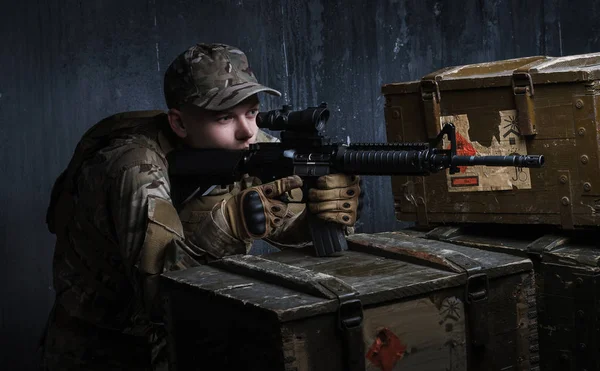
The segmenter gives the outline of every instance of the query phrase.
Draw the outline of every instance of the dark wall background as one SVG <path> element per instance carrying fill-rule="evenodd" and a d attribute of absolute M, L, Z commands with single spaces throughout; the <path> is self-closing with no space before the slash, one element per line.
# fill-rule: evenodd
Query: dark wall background
<path fill-rule="evenodd" d="M 102 0 L 4 1 L 0 18 L 0 168 L 4 181 L 0 182 L 0 333 L 1 365 L 14 369 L 30 369 L 38 338 L 53 300 L 51 261 L 54 237 L 46 231 L 44 217 L 53 180 L 66 165 L 81 134 L 95 122 L 117 111 L 164 108 L 161 88 L 163 72 L 173 57 L 195 42 L 222 42 L 236 45 L 246 52 L 261 82 L 283 91 L 284 99 L 265 98 L 263 109 L 274 109 L 287 102 L 300 109 L 327 100 L 333 113 L 328 135 L 339 141 L 386 141 L 380 86 L 384 83 L 413 80 L 441 67 L 542 54 L 555 56 L 600 51 L 600 6 L 597 1 L 535 0 L 475 0 L 453 1 L 411 0 L 263 0 L 194 1 L 190 0 Z M 402 227 L 394 218 L 389 179 L 368 178 L 365 212 L 357 231 L 378 232 Z"/>

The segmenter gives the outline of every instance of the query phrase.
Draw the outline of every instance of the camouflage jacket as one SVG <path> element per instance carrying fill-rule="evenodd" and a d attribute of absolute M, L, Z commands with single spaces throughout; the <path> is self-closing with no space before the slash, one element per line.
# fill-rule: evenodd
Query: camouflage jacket
<path fill-rule="evenodd" d="M 43 345 L 45 370 L 166 369 L 165 331 L 157 298 L 156 282 L 159 275 L 168 270 L 183 269 L 231 254 L 246 253 L 251 246 L 232 237 L 223 218 L 211 211 L 215 204 L 260 181 L 250 177 L 227 187 L 216 188 L 207 196 L 193 198 L 178 214 L 170 202 L 170 187 L 165 156 L 177 143 L 168 126 L 166 115 L 157 111 L 148 111 L 114 115 L 98 123 L 83 136 L 68 167 L 55 184 L 47 217 L 49 229 L 57 235 L 53 265 L 53 272 L 56 301 L 49 320 Z M 303 210 L 290 211 L 289 223 L 270 241 L 280 247 L 306 245 L 308 236 Z M 276 139 L 261 131 L 256 141 L 272 141 Z"/>

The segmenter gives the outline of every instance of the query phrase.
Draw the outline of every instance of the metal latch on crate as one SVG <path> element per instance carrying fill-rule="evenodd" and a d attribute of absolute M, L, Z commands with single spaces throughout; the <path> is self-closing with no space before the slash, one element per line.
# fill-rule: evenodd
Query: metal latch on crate
<path fill-rule="evenodd" d="M 355 293 L 348 293 L 346 294 L 338 295 L 339 304 L 338 313 L 338 327 L 342 334 L 346 366 L 347 370 L 365 370 L 363 332 L 363 315 L 362 304 Z"/>
<path fill-rule="evenodd" d="M 489 283 L 487 274 L 483 273 L 471 275 L 467 278 L 466 291 L 466 301 L 469 318 L 469 323 L 471 339 L 471 343 L 476 346 L 483 346 L 487 344 L 489 340 L 489 331 L 487 322 L 489 309 L 488 304 Z"/>
<path fill-rule="evenodd" d="M 534 104 L 534 87 L 530 73 L 515 71 L 512 77 L 512 83 L 519 127 L 521 135 L 532 135 L 537 134 Z"/>
<path fill-rule="evenodd" d="M 462 254 L 457 254 L 447 258 L 460 267 L 466 272 L 467 276 L 465 291 L 465 304 L 468 322 L 470 337 L 470 342 L 475 346 L 485 346 L 489 340 L 489 325 L 487 320 L 489 312 L 488 302 L 489 284 L 489 280 L 486 273 L 481 272 L 481 265 L 476 261 Z"/>
<path fill-rule="evenodd" d="M 252 255 L 233 255 L 208 263 L 211 265 L 230 272 L 272 283 L 321 298 L 338 301 L 337 321 L 342 340 L 344 369 L 350 371 L 365 371 L 365 354 L 363 336 L 363 308 L 358 294 L 352 287 L 335 277 L 298 267 Z"/>
<path fill-rule="evenodd" d="M 425 121 L 428 138 L 435 138 L 439 133 L 441 129 L 440 122 L 441 109 L 440 106 L 441 97 L 439 85 L 435 79 L 435 76 L 425 76 L 421 81 L 420 85 L 421 95 L 423 103 Z"/>
<path fill-rule="evenodd" d="M 365 371 L 365 355 L 363 336 L 363 310 L 361 302 L 356 291 L 349 291 L 347 287 L 331 284 L 331 282 L 321 282 L 321 285 L 327 289 L 337 297 L 339 303 L 337 317 L 338 329 L 341 333 L 342 341 L 344 364 L 344 370 L 353 371 Z"/>

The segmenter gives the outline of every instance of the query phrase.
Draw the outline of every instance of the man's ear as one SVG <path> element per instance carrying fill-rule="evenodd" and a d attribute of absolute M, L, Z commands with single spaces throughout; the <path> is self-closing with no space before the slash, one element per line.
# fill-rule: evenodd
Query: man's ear
<path fill-rule="evenodd" d="M 177 110 L 178 109 L 170 108 L 167 113 L 170 126 L 172 130 L 178 137 L 183 138 L 187 137 L 187 131 L 183 123 L 181 111 Z"/>

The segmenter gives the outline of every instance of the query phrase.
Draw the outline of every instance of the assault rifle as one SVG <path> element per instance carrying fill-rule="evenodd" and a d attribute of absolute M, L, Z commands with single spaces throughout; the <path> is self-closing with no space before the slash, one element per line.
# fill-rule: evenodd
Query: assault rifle
<path fill-rule="evenodd" d="M 456 153 L 455 125 L 446 123 L 436 137 L 428 143 L 363 143 L 349 144 L 333 143 L 321 133 L 331 115 L 325 102 L 318 106 L 292 112 L 291 106 L 284 105 L 282 109 L 259 113 L 257 121 L 259 127 L 280 132 L 281 142 L 252 144 L 245 150 L 204 149 L 188 149 L 173 151 L 167 156 L 173 201 L 176 206 L 199 192 L 209 192 L 211 186 L 232 184 L 246 174 L 258 177 L 264 183 L 291 175 L 299 175 L 303 180 L 303 202 L 307 202 L 307 190 L 315 186 L 318 177 L 334 173 L 343 173 L 351 175 L 412 175 L 426 176 L 449 168 L 450 174 L 458 172 L 458 166 L 476 166 L 476 165 L 525 168 L 540 168 L 545 161 L 542 155 L 485 156 L 461 156 Z M 328 256 L 347 249 L 347 242 L 341 225 L 331 222 L 326 222 L 309 213 L 309 222 L 312 240 L 317 256 Z M 450 149 L 438 149 L 445 135 L 450 143 Z"/>

